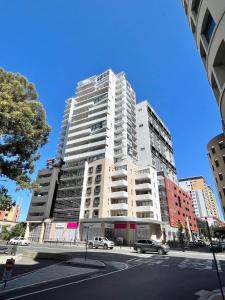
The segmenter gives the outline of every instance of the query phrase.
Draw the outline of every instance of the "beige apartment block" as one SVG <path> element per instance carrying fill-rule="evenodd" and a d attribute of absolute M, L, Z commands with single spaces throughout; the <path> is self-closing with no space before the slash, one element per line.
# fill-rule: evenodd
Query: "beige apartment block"
<path fill-rule="evenodd" d="M 218 104 L 223 122 L 225 125 L 225 1 L 221 0 L 183 0 L 183 5 L 199 52 L 200 56 L 205 67 L 208 79 L 214 93 L 217 103 Z"/>
<path fill-rule="evenodd" d="M 179 180 L 179 185 L 187 191 L 192 195 L 192 200 L 196 216 L 200 218 L 210 217 L 214 217 L 219 218 L 218 208 L 217 205 L 215 196 L 211 188 L 207 183 L 204 177 L 200 176 L 195 176 L 197 177 L 185 178 Z"/>
<path fill-rule="evenodd" d="M 208 150 L 208 156 L 211 167 L 215 180 L 219 197 L 221 201 L 223 209 L 223 213 L 225 213 L 225 141 L 224 136 L 225 135 L 221 134 L 215 137 L 209 142 L 207 146 Z"/>

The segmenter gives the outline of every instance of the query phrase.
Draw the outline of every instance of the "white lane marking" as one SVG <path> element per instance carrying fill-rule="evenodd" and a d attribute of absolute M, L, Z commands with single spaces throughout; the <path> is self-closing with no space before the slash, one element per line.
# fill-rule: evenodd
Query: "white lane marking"
<path fill-rule="evenodd" d="M 26 297 L 32 295 L 41 293 L 52 290 L 76 284 L 91 280 L 102 277 L 105 277 L 111 275 L 115 273 L 121 272 L 127 270 L 128 268 L 131 269 L 135 267 L 137 266 L 135 266 L 129 267 L 128 265 L 124 263 L 125 267 L 124 269 L 120 270 L 113 271 L 106 274 L 97 275 L 96 277 L 88 278 L 76 281 L 71 282 L 69 283 L 63 284 L 56 286 L 48 288 L 47 288 L 33 292 L 17 296 L 9 298 L 6 298 L 6 300 L 10 300 L 17 299 L 24 297 Z"/>
<path fill-rule="evenodd" d="M 126 261 L 128 263 L 133 261 L 137 259 L 135 258 L 133 258 Z"/>
<path fill-rule="evenodd" d="M 219 260 L 217 260 L 218 271 L 221 272 L 223 272 L 221 268 L 221 265 Z M 216 271 L 216 269 L 214 261 L 213 260 L 214 270 L 212 271 Z"/>

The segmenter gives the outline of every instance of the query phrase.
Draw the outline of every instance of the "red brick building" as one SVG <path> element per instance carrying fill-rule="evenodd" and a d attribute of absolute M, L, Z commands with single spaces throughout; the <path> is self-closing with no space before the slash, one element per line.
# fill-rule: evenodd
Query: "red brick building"
<path fill-rule="evenodd" d="M 192 198 L 189 193 L 186 192 L 172 181 L 165 177 L 164 176 L 166 194 L 167 196 L 168 207 L 169 219 L 170 226 L 173 227 L 178 228 L 178 224 L 180 221 L 184 229 L 188 229 L 187 224 L 187 217 L 188 219 L 191 232 L 197 232 L 198 230 L 197 225 L 196 218 L 192 204 Z"/>

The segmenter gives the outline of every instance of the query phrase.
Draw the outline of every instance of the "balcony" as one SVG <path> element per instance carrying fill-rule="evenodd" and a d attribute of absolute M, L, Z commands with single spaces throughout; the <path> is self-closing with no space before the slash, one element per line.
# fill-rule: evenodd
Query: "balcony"
<path fill-rule="evenodd" d="M 152 212 L 152 207 L 148 205 L 149 206 L 136 206 L 136 212 Z"/>
<path fill-rule="evenodd" d="M 86 151 L 94 150 L 97 148 L 95 147 L 102 146 L 106 145 L 106 141 L 105 139 L 97 142 L 88 143 L 80 146 L 76 146 L 76 144 L 74 147 L 70 148 L 66 148 L 66 149 L 65 153 L 69 153 L 81 150 L 88 150 Z"/>
<path fill-rule="evenodd" d="M 82 130 L 74 132 L 75 133 L 70 133 L 70 132 L 69 130 L 68 137 L 70 138 L 71 137 L 80 136 L 84 137 L 82 136 L 87 135 L 91 133 L 91 129 L 89 128 Z"/>
<path fill-rule="evenodd" d="M 136 198 L 136 202 L 137 201 L 151 200 L 151 194 L 143 194 L 139 195 L 136 195 L 135 200 Z"/>
<path fill-rule="evenodd" d="M 111 186 L 112 187 L 127 187 L 128 184 L 126 180 L 118 180 L 116 181 L 112 181 Z"/>
<path fill-rule="evenodd" d="M 128 204 L 126 203 L 118 203 L 116 204 L 111 204 L 110 207 L 111 210 L 128 210 Z"/>
<path fill-rule="evenodd" d="M 112 178 L 123 177 L 127 176 L 127 170 L 122 169 L 120 170 L 113 171 L 111 176 Z"/>
<path fill-rule="evenodd" d="M 135 176 L 135 180 L 138 181 L 144 180 L 148 179 L 151 180 L 151 177 L 149 173 L 142 173 L 144 174 L 139 174 Z"/>
<path fill-rule="evenodd" d="M 111 199 L 123 199 L 128 198 L 128 193 L 124 191 L 119 191 L 117 192 L 111 192 Z"/>
<path fill-rule="evenodd" d="M 142 183 L 144 184 L 136 184 L 136 185 L 135 189 L 138 190 L 151 190 L 151 184 L 147 183 Z"/>

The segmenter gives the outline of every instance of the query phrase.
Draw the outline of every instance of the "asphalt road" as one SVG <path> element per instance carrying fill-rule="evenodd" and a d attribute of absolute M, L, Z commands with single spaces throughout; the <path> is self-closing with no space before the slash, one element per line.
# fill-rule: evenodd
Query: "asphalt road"
<path fill-rule="evenodd" d="M 185 300 L 198 299 L 198 297 L 194 294 L 200 290 L 213 290 L 218 288 L 215 269 L 212 259 L 191 258 L 183 257 L 150 255 L 146 254 L 138 256 L 121 255 L 110 252 L 93 252 L 88 253 L 90 258 L 98 259 L 106 262 L 111 261 L 118 261 L 125 262 L 127 266 L 125 270 L 116 270 L 109 267 L 105 270 L 92 276 L 83 277 L 66 280 L 62 280 L 49 284 L 31 288 L 2 297 L 0 299 L 39 299 L 43 300 L 58 299 L 77 299 L 88 300 L 92 299 L 135 300 L 149 299 L 154 300 L 176 300 L 180 299 Z M 220 261 L 219 265 L 221 277 L 225 287 L 225 261 Z M 82 253 L 77 253 L 77 255 L 82 255 Z"/>

